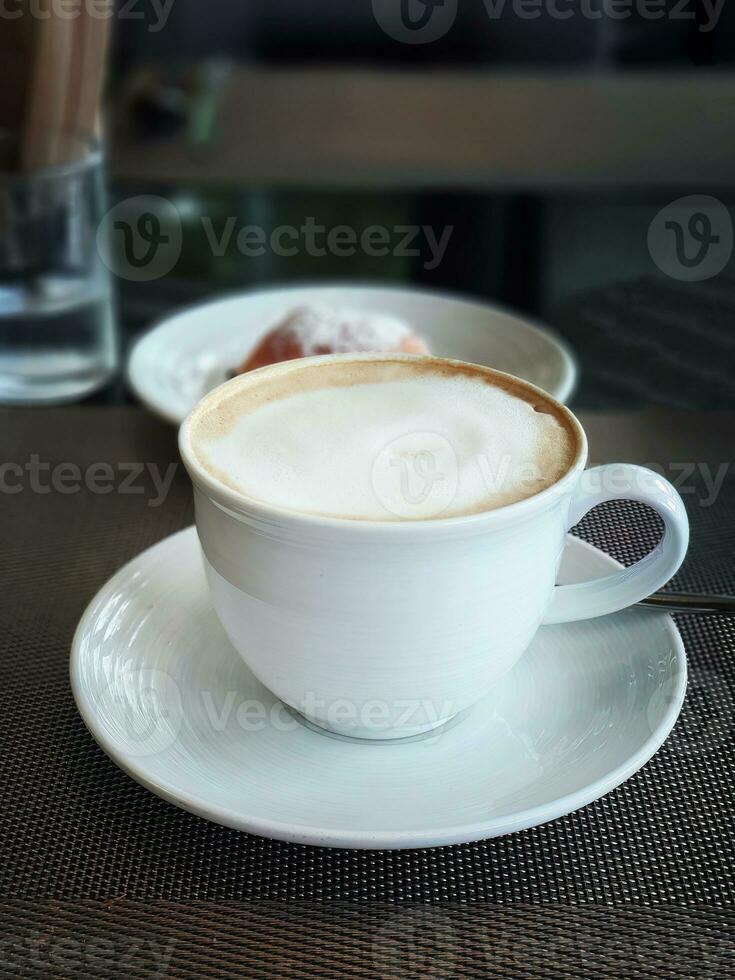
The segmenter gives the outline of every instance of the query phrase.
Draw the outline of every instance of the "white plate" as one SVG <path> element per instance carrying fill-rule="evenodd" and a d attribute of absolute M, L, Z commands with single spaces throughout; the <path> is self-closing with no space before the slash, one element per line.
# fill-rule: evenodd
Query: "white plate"
<path fill-rule="evenodd" d="M 128 381 L 139 398 L 154 413 L 178 425 L 207 391 L 224 381 L 232 369 L 244 359 L 257 340 L 295 306 L 314 303 L 392 313 L 405 319 L 427 339 L 434 354 L 495 367 L 534 383 L 563 402 L 570 396 L 576 377 L 575 361 L 566 346 L 552 333 L 499 308 L 432 291 L 355 285 L 294 287 L 252 291 L 195 306 L 164 320 L 137 342 L 128 362 Z"/>
<path fill-rule="evenodd" d="M 471 841 L 527 828 L 556 818 L 589 803 L 616 787 L 646 763 L 667 737 L 679 713 L 686 687 L 686 664 L 682 642 L 669 616 L 655 611 L 633 610 L 596 620 L 543 628 L 527 653 L 496 689 L 455 724 L 420 740 L 363 743 L 314 732 L 290 715 L 255 679 L 229 643 L 211 608 L 194 527 L 160 542 L 125 566 L 104 586 L 86 610 L 74 637 L 71 661 L 71 684 L 81 715 L 97 742 L 124 771 L 166 800 L 213 821 L 256 834 L 309 844 L 365 848 L 423 847 Z M 560 580 L 571 581 L 608 573 L 617 563 L 589 545 L 569 537 Z"/>

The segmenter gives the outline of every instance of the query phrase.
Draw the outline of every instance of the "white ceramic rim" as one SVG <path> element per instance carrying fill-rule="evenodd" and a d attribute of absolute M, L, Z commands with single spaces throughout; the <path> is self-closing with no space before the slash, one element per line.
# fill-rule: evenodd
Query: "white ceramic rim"
<path fill-rule="evenodd" d="M 141 403 L 153 414 L 175 425 L 181 425 L 181 416 L 170 408 L 165 399 L 157 399 L 146 382 L 147 373 L 145 367 L 148 360 L 148 347 L 159 342 L 163 335 L 169 333 L 175 338 L 183 320 L 207 310 L 215 310 L 217 306 L 255 295 L 276 295 L 308 289 L 351 289 L 391 291 L 427 295 L 476 307 L 492 314 L 496 313 L 513 319 L 525 330 L 553 343 L 561 360 L 563 373 L 559 386 L 550 396 L 565 404 L 576 388 L 579 377 L 579 367 L 571 348 L 556 330 L 517 310 L 495 302 L 484 302 L 469 294 L 398 284 L 389 280 L 373 280 L 367 281 L 346 279 L 342 280 L 312 280 L 307 282 L 291 281 L 274 288 L 272 284 L 222 294 L 213 299 L 208 299 L 188 305 L 156 321 L 134 344 L 128 357 L 125 373 L 127 383 Z"/>
<path fill-rule="evenodd" d="M 687 681 L 686 657 L 683 643 L 671 616 L 664 616 L 677 662 L 677 685 L 659 726 L 632 756 L 609 773 L 574 792 L 509 816 L 455 826 L 441 831 L 432 830 L 422 831 L 408 830 L 353 833 L 349 831 L 325 831 L 308 825 L 297 825 L 242 815 L 230 809 L 211 805 L 202 797 L 182 791 L 168 782 L 150 780 L 133 759 L 121 755 L 96 720 L 95 706 L 86 698 L 82 682 L 81 645 L 89 624 L 95 620 L 99 607 L 105 603 L 109 589 L 126 576 L 130 565 L 192 529 L 186 528 L 145 550 L 121 568 L 99 591 L 85 610 L 72 641 L 70 664 L 70 679 L 73 696 L 83 721 L 97 743 L 120 769 L 155 795 L 189 812 L 232 829 L 293 843 L 363 849 L 398 849 L 443 846 L 486 839 L 530 828 L 562 817 L 601 798 L 627 780 L 650 760 L 671 732 L 683 705 Z M 621 564 L 585 541 L 575 538 L 575 545 L 604 556 L 613 568 L 621 568 Z M 391 747 L 377 742 L 375 751 L 390 751 Z"/>
<path fill-rule="evenodd" d="M 579 444 L 574 461 L 562 477 L 549 487 L 526 499 L 491 510 L 473 514 L 426 520 L 359 520 L 310 514 L 277 506 L 248 496 L 229 487 L 204 469 L 193 451 L 190 438 L 192 421 L 208 402 L 218 400 L 223 389 L 247 386 L 257 374 L 267 373 L 279 374 L 322 363 L 382 360 L 393 362 L 437 362 L 451 367 L 466 368 L 468 362 L 445 358 L 407 354 L 365 354 L 323 355 L 270 365 L 228 380 L 208 393 L 189 414 L 179 429 L 178 442 L 181 457 L 192 480 L 212 501 L 225 509 L 234 517 L 261 524 L 285 526 L 298 530 L 333 531 L 347 535 L 383 535 L 423 538 L 441 531 L 467 533 L 503 526 L 543 511 L 567 492 L 571 493 L 587 461 L 587 439 L 580 422 L 569 409 L 540 388 L 522 379 L 483 365 L 471 365 L 481 372 L 511 381 L 552 404 L 567 420 L 576 434 Z"/>

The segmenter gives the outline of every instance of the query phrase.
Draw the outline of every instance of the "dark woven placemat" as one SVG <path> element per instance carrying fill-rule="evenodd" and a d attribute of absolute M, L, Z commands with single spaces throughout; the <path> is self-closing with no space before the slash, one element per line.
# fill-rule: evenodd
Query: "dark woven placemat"
<path fill-rule="evenodd" d="M 119 771 L 94 743 L 75 710 L 67 679 L 69 645 L 79 616 L 96 590 L 124 561 L 193 520 L 188 481 L 179 467 L 165 496 L 155 484 L 177 460 L 174 431 L 130 407 L 1 412 L 0 427 L 6 438 L 2 501 L 0 745 L 1 749 L 0 975 L 77 976 L 456 976 L 724 976 L 733 971 L 731 904 L 735 890 L 732 853 L 735 692 L 735 620 L 681 618 L 680 625 L 689 656 L 690 684 L 685 710 L 669 741 L 642 771 L 603 800 L 540 828 L 489 841 L 427 850 L 369 852 L 322 849 L 261 839 L 216 826 L 159 800 Z M 713 506 L 704 506 L 695 481 L 688 499 L 693 547 L 677 586 L 735 590 L 735 477 L 729 474 Z M 628 503 L 607 505 L 586 518 L 578 532 L 624 561 L 632 561 L 653 544 L 660 529 L 649 511 Z M 133 477 L 134 463 L 156 465 Z M 171 946 L 167 966 L 155 965 Z"/>
<path fill-rule="evenodd" d="M 735 314 L 735 280 L 724 275 L 701 282 L 681 282 L 663 275 L 649 276 L 602 286 L 579 294 L 553 317 L 554 324 L 576 353 L 582 368 L 579 386 L 575 394 L 576 404 L 591 408 L 626 408 L 656 404 L 674 408 L 709 410 L 735 408 L 735 374 L 732 369 L 735 352 L 735 334 L 732 327 Z"/>

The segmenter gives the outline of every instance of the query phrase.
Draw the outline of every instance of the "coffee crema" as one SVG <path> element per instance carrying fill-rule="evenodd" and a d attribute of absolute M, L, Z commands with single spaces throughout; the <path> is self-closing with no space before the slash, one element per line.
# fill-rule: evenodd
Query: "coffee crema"
<path fill-rule="evenodd" d="M 371 521 L 428 520 L 475 514 L 521 501 L 553 485 L 569 470 L 579 453 L 580 439 L 570 415 L 537 390 L 489 368 L 429 357 L 390 354 L 335 357 L 290 362 L 237 377 L 206 397 L 190 417 L 190 443 L 199 464 L 217 480 L 245 496 L 270 505 L 315 516 Z"/>

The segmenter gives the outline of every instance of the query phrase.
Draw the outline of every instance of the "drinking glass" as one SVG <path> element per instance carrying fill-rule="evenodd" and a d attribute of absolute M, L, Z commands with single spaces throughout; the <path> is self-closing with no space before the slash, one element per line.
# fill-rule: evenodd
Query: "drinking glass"
<path fill-rule="evenodd" d="M 77 400 L 106 384 L 113 374 L 117 363 L 116 333 L 111 303 L 109 275 L 97 248 L 96 233 L 104 208 L 102 153 L 97 142 L 54 135 L 54 153 L 45 156 L 43 166 L 22 167 L 23 151 L 16 136 L 0 132 L 0 292 L 0 401 L 7 403 L 59 403 Z M 48 134 L 40 134 L 39 145 L 48 146 Z"/>

